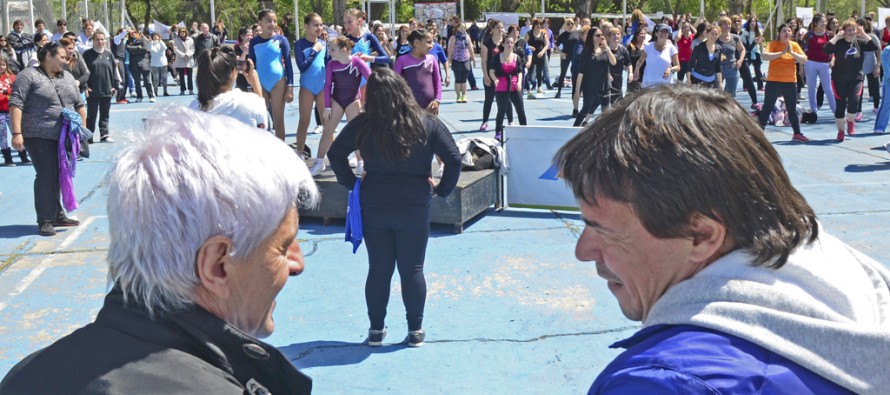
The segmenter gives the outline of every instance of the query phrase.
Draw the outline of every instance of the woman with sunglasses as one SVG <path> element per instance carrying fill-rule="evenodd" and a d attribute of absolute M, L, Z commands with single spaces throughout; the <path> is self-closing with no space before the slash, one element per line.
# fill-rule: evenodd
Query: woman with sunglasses
<path fill-rule="evenodd" d="M 560 98 L 562 89 L 565 85 L 565 78 L 572 62 L 575 56 L 574 47 L 579 41 L 579 33 L 575 28 L 575 22 L 571 19 L 567 17 L 563 26 L 564 31 L 559 35 L 555 42 L 555 47 L 559 50 L 560 58 L 560 73 L 556 83 L 558 89 L 555 98 Z"/>
<path fill-rule="evenodd" d="M 857 23 L 854 19 L 848 19 L 842 24 L 840 33 L 830 40 L 823 48 L 825 52 L 835 57 L 831 80 L 836 99 L 836 107 L 834 112 L 836 125 L 838 130 L 837 141 L 844 141 L 845 137 L 844 125 L 846 122 L 846 135 L 853 135 L 855 131 L 855 117 L 859 111 L 864 75 L 862 71 L 864 60 L 863 51 L 876 51 L 878 47 Z"/>
<path fill-rule="evenodd" d="M 609 67 L 617 63 L 616 57 L 609 48 L 603 33 L 598 28 L 592 27 L 589 32 L 584 44 L 584 51 L 580 54 L 579 71 L 577 83 L 574 87 L 574 97 L 576 101 L 583 91 L 584 103 L 575 120 L 573 126 L 583 126 L 598 106 L 607 104 L 609 99 L 610 79 Z"/>

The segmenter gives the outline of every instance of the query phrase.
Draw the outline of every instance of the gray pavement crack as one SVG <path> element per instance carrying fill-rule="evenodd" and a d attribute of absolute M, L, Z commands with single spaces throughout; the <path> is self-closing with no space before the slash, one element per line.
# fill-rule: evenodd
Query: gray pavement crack
<path fill-rule="evenodd" d="M 428 344 L 467 343 L 531 343 L 553 338 L 583 336 L 593 336 L 605 334 L 623 332 L 629 330 L 637 330 L 642 327 L 638 325 L 634 325 L 615 328 L 593 331 L 570 333 L 548 334 L 526 339 L 488 338 L 456 339 L 430 340 L 424 342 Z M 349 343 L 347 344 L 325 345 L 311 347 L 304 350 L 295 356 L 290 358 L 290 361 L 297 361 L 308 356 L 314 352 L 319 350 L 330 349 L 339 349 L 357 347 L 367 348 L 368 346 L 364 343 Z M 403 345 L 406 343 L 393 343 L 385 346 L 398 346 Z"/>

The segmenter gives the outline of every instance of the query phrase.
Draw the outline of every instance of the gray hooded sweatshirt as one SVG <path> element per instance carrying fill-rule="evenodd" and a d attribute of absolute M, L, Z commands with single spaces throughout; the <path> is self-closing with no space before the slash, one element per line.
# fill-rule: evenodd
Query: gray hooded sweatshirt
<path fill-rule="evenodd" d="M 886 394 L 890 389 L 890 272 L 880 263 L 866 256 L 820 229 L 818 240 L 793 251 L 786 265 L 777 270 L 761 266 L 752 266 L 753 256 L 743 251 L 735 251 L 719 259 L 691 278 L 673 286 L 656 302 L 643 325 L 686 324 L 713 329 L 748 340 L 780 355 L 844 387 L 861 394 Z"/>

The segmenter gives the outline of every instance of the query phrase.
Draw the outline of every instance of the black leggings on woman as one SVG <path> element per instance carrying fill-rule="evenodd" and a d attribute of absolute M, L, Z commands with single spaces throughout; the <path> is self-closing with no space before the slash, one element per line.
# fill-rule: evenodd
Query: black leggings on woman
<path fill-rule="evenodd" d="M 495 92 L 498 108 L 496 119 L 496 130 L 499 132 L 503 130 L 503 125 L 504 115 L 512 110 L 515 106 L 518 119 L 520 125 L 527 125 L 526 116 L 520 90 L 507 92 Z"/>
<path fill-rule="evenodd" d="M 495 87 L 492 81 L 492 85 L 484 85 L 484 94 L 485 92 L 483 107 L 483 117 L 482 122 L 486 123 L 489 121 L 491 109 L 495 98 Z M 509 122 L 512 122 L 513 117 L 512 109 L 507 112 L 507 117 Z"/>
<path fill-rule="evenodd" d="M 535 70 L 535 77 L 536 83 L 535 85 L 538 90 L 542 90 L 545 82 L 544 77 L 544 70 L 547 64 L 547 59 L 546 54 L 539 57 L 535 54 L 533 55 L 532 66 Z"/>
<path fill-rule="evenodd" d="M 797 84 L 790 82 L 781 82 L 767 81 L 765 89 L 763 105 L 758 116 L 758 121 L 762 128 L 766 126 L 769 117 L 773 109 L 779 96 L 784 98 L 785 105 L 792 128 L 794 134 L 801 134 L 798 115 L 796 110 L 797 106 Z"/>
<path fill-rule="evenodd" d="M 184 68 L 177 68 L 179 75 L 179 80 L 181 92 L 185 92 L 187 87 L 190 92 L 194 90 L 193 85 L 193 69 L 188 67 Z"/>
<path fill-rule="evenodd" d="M 758 90 L 762 90 L 764 82 L 763 77 L 762 70 L 761 68 L 763 63 L 761 54 L 759 52 L 754 54 L 754 59 L 750 61 L 754 68 L 754 79 L 757 85 Z"/>
<path fill-rule="evenodd" d="M 743 88 L 747 91 L 752 102 L 752 104 L 758 104 L 757 95 L 757 90 L 755 86 L 754 81 L 752 77 L 750 68 L 747 60 L 745 60 L 739 70 L 740 75 L 743 82 Z"/>
<path fill-rule="evenodd" d="M 24 146 L 31 155 L 31 158 L 36 175 L 33 186 L 34 194 L 34 203 L 38 225 L 54 222 L 65 217 L 65 212 L 60 201 L 61 197 L 61 191 L 59 175 L 59 160 L 58 141 L 40 138 L 25 137 Z"/>
<path fill-rule="evenodd" d="M 384 328 L 390 293 L 390 285 L 396 266 L 400 275 L 402 299 L 405 307 L 409 331 L 421 330 L 427 289 L 423 272 L 426 248 L 429 236 L 430 208 L 422 207 L 379 208 L 373 207 L 364 208 L 362 214 L 364 237 L 369 257 L 369 269 L 365 287 L 365 294 L 371 330 L 380 330 Z"/>
<path fill-rule="evenodd" d="M 597 108 L 602 104 L 604 108 L 608 108 L 609 96 L 609 91 L 602 92 L 595 89 L 584 87 L 582 87 L 583 104 L 573 125 L 575 127 L 580 126 L 588 114 L 593 114 Z"/>
<path fill-rule="evenodd" d="M 836 80 L 832 79 L 831 83 L 835 94 L 836 104 L 834 115 L 837 120 L 845 117 L 845 112 L 848 114 L 855 114 L 860 112 L 860 101 L 863 85 L 863 81 L 858 79 L 848 80 Z"/>
<path fill-rule="evenodd" d="M 565 83 L 565 79 L 568 70 L 571 63 L 571 59 L 561 59 L 560 64 L 560 72 L 559 77 L 556 83 L 559 89 L 557 93 L 561 92 L 561 89 Z"/>

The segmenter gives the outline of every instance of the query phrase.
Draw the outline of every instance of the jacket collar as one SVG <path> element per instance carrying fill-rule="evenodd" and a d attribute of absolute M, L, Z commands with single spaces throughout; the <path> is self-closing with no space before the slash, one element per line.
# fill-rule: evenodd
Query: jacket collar
<path fill-rule="evenodd" d="M 171 314 L 158 314 L 153 320 L 144 309 L 129 304 L 125 305 L 121 291 L 116 285 L 106 297 L 104 304 L 96 319 L 96 324 L 111 327 L 146 341 L 179 350 L 199 358 L 221 370 L 228 380 L 245 388 L 245 394 L 263 393 L 284 394 L 307 394 L 311 392 L 312 379 L 297 370 L 278 349 L 241 331 L 197 305 L 193 305 L 187 310 Z"/>
<path fill-rule="evenodd" d="M 672 327 L 672 325 L 654 325 L 642 329 L 633 334 L 631 337 L 618 341 L 609 346 L 609 348 L 623 348 L 628 349 Z"/>

